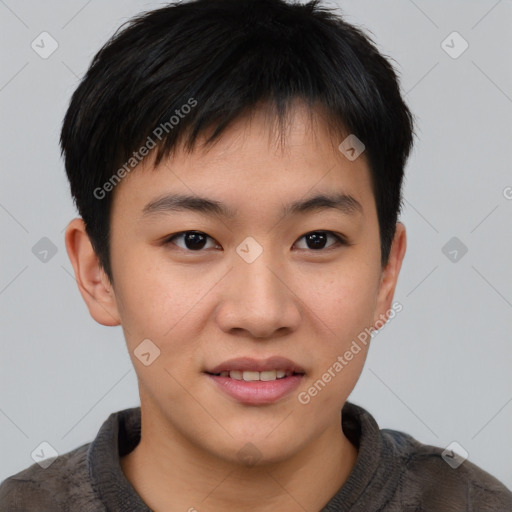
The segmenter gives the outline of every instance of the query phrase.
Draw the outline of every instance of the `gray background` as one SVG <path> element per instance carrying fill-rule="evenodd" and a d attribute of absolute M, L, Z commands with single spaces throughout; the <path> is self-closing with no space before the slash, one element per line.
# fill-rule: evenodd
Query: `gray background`
<path fill-rule="evenodd" d="M 512 2 L 504 1 L 339 0 L 325 5 L 341 5 L 348 21 L 370 30 L 382 52 L 395 59 L 406 100 L 417 117 L 418 139 L 405 173 L 405 209 L 401 218 L 408 230 L 408 248 L 395 296 L 404 308 L 375 338 L 363 374 L 350 399 L 370 410 L 381 426 L 406 431 L 422 442 L 444 447 L 455 440 L 470 454 L 468 458 L 512 487 L 512 389 L 511 368 L 512 258 L 512 188 L 511 153 L 512 76 L 511 67 Z M 122 22 L 140 11 L 158 7 L 161 2 L 127 1 L 28 1 L 0 0 L 1 65 L 0 70 L 1 150 L 0 224 L 2 233 L 0 287 L 1 324 L 0 403 L 0 480 L 32 464 L 31 452 L 45 440 L 61 454 L 92 440 L 109 413 L 139 404 L 136 377 L 119 327 L 104 327 L 93 322 L 78 291 L 64 245 L 64 228 L 75 213 L 58 148 L 59 129 L 69 98 L 97 50 Z M 45 60 L 30 47 L 43 30 L 49 32 L 60 46 Z M 451 58 L 440 44 L 455 30 L 470 44 L 458 58 Z M 58 250 L 43 261 L 31 250 L 45 236 Z M 447 252 L 458 250 L 456 262 L 446 256 L 442 249 L 453 236 L 459 238 L 459 247 L 448 246 Z M 461 41 L 452 38 L 447 43 L 458 53 Z M 462 256 L 460 242 L 469 250 Z"/>

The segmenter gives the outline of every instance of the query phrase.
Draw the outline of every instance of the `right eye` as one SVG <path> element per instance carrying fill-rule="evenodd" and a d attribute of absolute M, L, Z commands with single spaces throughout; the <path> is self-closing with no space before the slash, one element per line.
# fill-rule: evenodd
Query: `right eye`
<path fill-rule="evenodd" d="M 215 242 L 214 247 L 216 243 L 214 239 L 202 232 L 198 231 L 184 231 L 171 235 L 165 239 L 164 244 L 165 245 L 173 244 L 187 251 L 192 251 L 196 252 L 200 251 L 204 248 L 207 243 L 208 239 Z M 183 247 L 174 241 L 182 241 Z"/>

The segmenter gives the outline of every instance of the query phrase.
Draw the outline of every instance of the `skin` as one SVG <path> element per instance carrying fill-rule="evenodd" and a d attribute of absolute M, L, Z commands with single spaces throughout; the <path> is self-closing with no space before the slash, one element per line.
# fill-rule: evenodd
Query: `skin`
<path fill-rule="evenodd" d="M 298 392 L 306 391 L 349 347 L 358 334 L 388 316 L 406 247 L 405 225 L 398 223 L 388 264 L 381 268 L 378 219 L 365 155 L 351 162 L 339 151 L 320 121 L 312 128 L 304 110 L 297 105 L 284 152 L 271 140 L 267 118 L 260 111 L 251 119 L 239 119 L 210 149 L 196 148 L 191 155 L 180 151 L 154 168 L 150 155 L 115 188 L 112 212 L 111 257 L 114 283 L 109 283 L 92 248 L 81 219 L 73 219 L 66 228 L 66 245 L 80 291 L 94 320 L 103 325 L 121 325 L 138 379 L 142 414 L 141 441 L 131 453 L 121 459 L 122 471 L 145 502 L 155 511 L 173 510 L 318 511 L 339 491 L 356 462 L 357 450 L 346 438 L 340 426 L 342 408 L 360 376 L 367 353 L 367 345 L 305 406 L 298 401 Z M 203 372 L 230 358 L 246 356 L 261 359 L 274 355 L 288 357 L 307 371 L 300 389 L 272 404 L 254 406 L 239 403 L 219 390 Z M 238 212 L 232 220 L 186 211 L 162 214 L 147 219 L 142 216 L 143 205 L 167 192 L 190 193 L 216 199 Z M 362 204 L 363 214 L 350 216 L 333 209 L 281 218 L 281 205 L 320 192 L 347 192 Z M 182 237 L 166 245 L 163 238 L 188 230 L 200 231 L 211 237 L 201 252 L 188 249 Z M 303 236 L 313 231 L 330 231 L 345 235 L 352 245 L 340 245 L 330 236 L 324 249 L 312 249 Z M 250 235 L 264 248 L 262 254 L 250 265 L 237 254 L 236 247 Z M 160 348 L 160 355 L 149 367 L 142 364 L 133 351 L 147 337 Z M 256 446 L 260 458 L 255 465 L 243 465 L 238 452 L 249 442 Z"/>

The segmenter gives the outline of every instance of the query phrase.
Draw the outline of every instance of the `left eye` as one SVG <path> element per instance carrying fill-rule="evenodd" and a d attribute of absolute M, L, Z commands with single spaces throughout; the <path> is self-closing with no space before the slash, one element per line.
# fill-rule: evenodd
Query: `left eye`
<path fill-rule="evenodd" d="M 183 249 L 191 251 L 199 251 L 206 248 L 208 239 L 214 242 L 214 239 L 202 232 L 198 231 L 187 231 L 172 235 L 165 240 L 165 244 L 172 243 Z M 348 245 L 347 240 L 342 236 L 329 231 L 314 231 L 301 236 L 298 240 L 304 239 L 308 247 L 299 247 L 299 249 L 309 249 L 317 251 L 326 248 L 327 241 L 330 236 L 335 242 L 327 246 L 327 248 L 337 245 Z M 184 246 L 179 245 L 175 240 L 183 241 Z M 218 246 L 215 242 L 211 248 Z"/>
<path fill-rule="evenodd" d="M 314 250 L 318 250 L 325 249 L 326 242 L 329 236 L 336 241 L 328 247 L 332 247 L 334 245 L 348 245 L 347 241 L 343 237 L 333 233 L 329 231 L 316 231 L 305 234 L 298 240 L 305 239 L 307 244 L 311 244 L 311 247 L 305 247 Z"/>

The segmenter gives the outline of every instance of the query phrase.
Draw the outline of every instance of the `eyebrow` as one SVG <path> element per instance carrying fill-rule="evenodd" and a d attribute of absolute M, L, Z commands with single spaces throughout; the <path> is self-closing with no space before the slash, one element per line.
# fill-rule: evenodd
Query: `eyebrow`
<path fill-rule="evenodd" d="M 173 194 L 169 194 L 151 201 L 144 206 L 143 210 L 142 218 L 146 218 L 161 214 L 166 214 L 178 211 L 193 211 L 207 215 L 211 215 L 228 219 L 235 217 L 238 211 L 229 208 L 221 202 L 216 200 L 195 195 Z M 318 211 L 332 209 L 336 209 L 348 216 L 353 216 L 359 214 L 363 214 L 363 208 L 360 202 L 356 200 L 353 196 L 343 193 L 337 193 L 335 194 L 318 194 L 305 199 L 296 201 L 284 206 L 282 212 L 284 217 Z"/>

